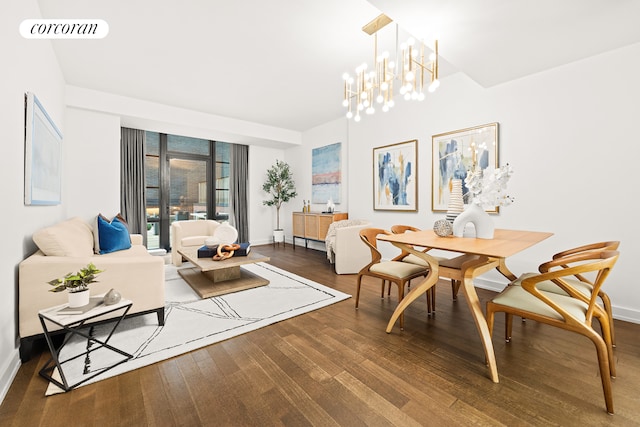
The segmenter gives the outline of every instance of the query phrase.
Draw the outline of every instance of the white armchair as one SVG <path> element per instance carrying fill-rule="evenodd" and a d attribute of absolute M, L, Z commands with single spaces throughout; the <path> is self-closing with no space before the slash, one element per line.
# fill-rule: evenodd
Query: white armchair
<path fill-rule="evenodd" d="M 333 222 L 329 227 L 325 241 L 325 244 L 329 261 L 334 264 L 334 269 L 337 274 L 357 274 L 361 268 L 368 264 L 371 259 L 371 254 L 369 249 L 361 240 L 359 234 L 361 229 L 371 226 L 371 222 L 367 220 L 350 219 Z"/>
<path fill-rule="evenodd" d="M 221 224 L 216 221 L 212 220 L 188 220 L 184 221 L 174 221 L 171 225 L 171 251 L 172 263 L 177 266 L 181 265 L 183 260 L 182 256 L 178 253 L 178 250 L 189 248 L 199 248 L 203 246 L 207 238 L 212 237 L 216 228 Z"/>

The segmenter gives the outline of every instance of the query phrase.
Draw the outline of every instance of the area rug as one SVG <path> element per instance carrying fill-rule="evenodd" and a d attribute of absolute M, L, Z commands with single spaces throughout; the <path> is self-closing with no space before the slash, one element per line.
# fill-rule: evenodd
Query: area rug
<path fill-rule="evenodd" d="M 174 265 L 165 266 L 166 293 L 165 326 L 158 326 L 156 313 L 124 319 L 108 343 L 113 346 L 133 355 L 133 358 L 81 384 L 86 385 L 173 357 L 218 342 L 348 299 L 349 295 L 265 263 L 257 263 L 241 267 L 271 281 L 265 286 L 201 300 L 179 275 Z M 87 357 L 80 357 L 62 365 L 68 384 L 74 384 L 123 358 L 120 354 L 105 349 L 99 349 L 89 353 Z M 75 336 L 62 348 L 60 360 L 64 360 L 87 350 L 87 340 Z M 91 327 L 90 335 L 104 340 L 111 328 L 107 325 Z M 45 394 L 50 395 L 64 391 L 51 382 Z M 181 267 L 188 268 L 193 266 L 187 263 Z"/>

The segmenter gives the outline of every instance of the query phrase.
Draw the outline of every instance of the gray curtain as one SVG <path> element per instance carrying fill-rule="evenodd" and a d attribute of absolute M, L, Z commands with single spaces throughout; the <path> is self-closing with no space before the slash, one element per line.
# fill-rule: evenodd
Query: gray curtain
<path fill-rule="evenodd" d="M 248 146 L 237 144 L 231 144 L 230 155 L 230 197 L 232 224 L 238 231 L 238 240 L 241 242 L 249 242 L 248 211 L 248 197 L 247 192 L 248 170 Z"/>
<path fill-rule="evenodd" d="M 145 180 L 144 171 L 145 149 L 145 132 L 141 130 L 125 128 L 121 128 L 121 157 L 120 204 L 121 213 L 128 224 L 130 233 L 138 234 L 142 234 L 145 247 L 147 243 L 145 201 Z"/>

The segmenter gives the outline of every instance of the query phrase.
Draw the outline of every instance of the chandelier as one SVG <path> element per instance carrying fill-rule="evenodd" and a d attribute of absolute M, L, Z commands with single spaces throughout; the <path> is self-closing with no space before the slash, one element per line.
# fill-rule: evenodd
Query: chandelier
<path fill-rule="evenodd" d="M 343 106 L 347 108 L 346 118 L 353 118 L 356 122 L 360 121 L 362 112 L 369 114 L 375 113 L 377 103 L 384 113 L 394 106 L 394 80 L 399 87 L 399 94 L 406 100 L 424 100 L 425 81 L 429 81 L 426 90 L 432 92 L 439 86 L 438 73 L 438 40 L 434 44 L 434 49 L 425 62 L 425 43 L 416 43 L 415 39 L 411 38 L 400 46 L 400 54 L 399 59 L 397 45 L 398 29 L 396 24 L 396 60 L 391 59 L 388 50 L 378 55 L 378 45 L 377 32 L 392 21 L 388 16 L 382 14 L 361 28 L 366 33 L 374 36 L 374 69 L 369 71 L 368 66 L 365 62 L 356 68 L 355 78 L 346 73 L 343 75 L 344 83 L 344 93 Z"/>

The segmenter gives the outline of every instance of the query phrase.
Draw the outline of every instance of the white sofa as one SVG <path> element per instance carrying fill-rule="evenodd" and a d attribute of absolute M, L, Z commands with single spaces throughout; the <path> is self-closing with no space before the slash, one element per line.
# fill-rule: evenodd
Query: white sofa
<path fill-rule="evenodd" d="M 337 274 L 357 274 L 361 268 L 368 264 L 371 260 L 371 253 L 368 247 L 361 240 L 359 236 L 360 229 L 371 227 L 371 222 L 367 220 L 350 219 L 333 222 L 329 227 L 325 241 L 327 256 L 330 262 L 334 264 L 334 269 Z"/>
<path fill-rule="evenodd" d="M 38 231 L 32 236 L 39 249 L 19 264 L 19 295 L 18 300 L 20 344 L 20 354 L 23 362 L 30 358 L 33 341 L 42 336 L 43 332 L 38 316 L 39 310 L 66 303 L 68 299 L 66 291 L 54 293 L 49 291 L 52 287 L 47 282 L 80 269 L 91 263 L 104 272 L 98 274 L 97 281 L 89 286 L 92 296 L 108 292 L 112 288 L 120 292 L 123 298 L 132 300 L 133 304 L 127 316 L 156 312 L 159 324 L 164 324 L 165 295 L 164 290 L 164 258 L 150 255 L 143 244 L 142 235 L 131 234 L 131 248 L 102 255 L 94 253 L 94 235 L 93 228 L 80 218 L 73 218 Z M 110 316 L 105 315 L 100 321 Z"/>
<path fill-rule="evenodd" d="M 185 221 L 174 221 L 171 225 L 171 251 L 172 263 L 177 266 L 181 265 L 183 261 L 182 256 L 177 252 L 182 249 L 197 248 L 203 247 L 206 239 L 213 236 L 216 228 L 221 224 L 214 220 L 187 220 Z"/>

